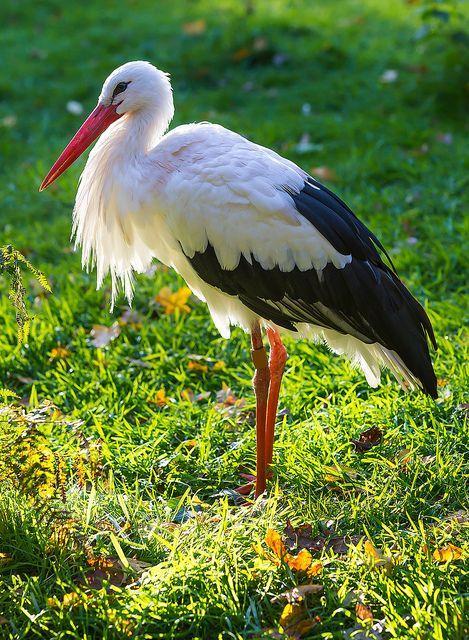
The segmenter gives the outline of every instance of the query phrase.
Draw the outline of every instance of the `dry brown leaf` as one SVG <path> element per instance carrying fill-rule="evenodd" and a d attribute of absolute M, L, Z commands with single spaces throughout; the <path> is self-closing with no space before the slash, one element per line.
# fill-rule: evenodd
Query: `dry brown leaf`
<path fill-rule="evenodd" d="M 309 524 L 302 524 L 296 527 L 291 524 L 290 520 L 287 520 L 287 523 L 283 532 L 286 546 L 290 551 L 296 549 L 306 549 L 319 552 L 324 548 L 327 539 L 322 536 L 313 537 L 312 532 L 312 526 Z"/>
<path fill-rule="evenodd" d="M 5 617 L 1 615 L 0 616 L 0 625 L 8 624 L 9 620 Z"/>
<path fill-rule="evenodd" d="M 432 556 L 435 561 L 441 563 L 445 563 L 454 561 L 459 559 L 462 557 L 463 551 L 461 548 L 450 543 L 434 551 Z"/>
<path fill-rule="evenodd" d="M 4 566 L 12 562 L 13 560 L 12 556 L 10 554 L 2 552 L 0 552 L 0 567 L 3 566 Z"/>
<path fill-rule="evenodd" d="M 350 546 L 357 546 L 362 539 L 362 536 L 358 535 L 352 535 L 350 536 L 337 536 L 333 537 L 328 541 L 327 546 L 328 549 L 332 549 L 337 555 L 344 555 L 347 553 Z"/>
<path fill-rule="evenodd" d="M 369 606 L 366 605 L 359 602 L 355 604 L 355 611 L 357 618 L 363 621 L 369 620 L 372 621 L 373 619 L 373 615 L 371 610 Z"/>
<path fill-rule="evenodd" d="M 182 24 L 182 29 L 185 34 L 194 36 L 195 35 L 199 35 L 203 34 L 206 30 L 206 21 L 203 19 L 198 19 L 193 21 Z"/>
<path fill-rule="evenodd" d="M 334 170 L 326 166 L 318 166 L 312 168 L 311 171 L 312 174 L 323 180 L 330 181 L 335 181 L 339 178 Z"/>
<path fill-rule="evenodd" d="M 355 450 L 359 453 L 363 453 L 369 451 L 372 447 L 376 446 L 381 443 L 383 434 L 379 427 L 375 426 L 362 432 L 357 440 L 351 440 L 351 442 L 354 446 Z"/>
<path fill-rule="evenodd" d="M 94 325 L 90 333 L 92 338 L 92 343 L 96 348 L 100 348 L 105 346 L 109 344 L 112 340 L 116 339 L 120 334 L 121 330 L 119 325 L 116 321 L 112 326 L 98 325 Z"/>

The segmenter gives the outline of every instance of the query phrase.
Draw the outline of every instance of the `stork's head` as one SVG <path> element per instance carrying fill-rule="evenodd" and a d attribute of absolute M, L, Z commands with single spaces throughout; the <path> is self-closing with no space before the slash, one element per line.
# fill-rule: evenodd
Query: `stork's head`
<path fill-rule="evenodd" d="M 148 62 L 140 61 L 133 61 L 125 64 L 114 70 L 104 82 L 96 107 L 81 126 L 53 166 L 43 181 L 39 190 L 43 190 L 55 181 L 111 124 L 123 116 L 130 117 L 148 113 L 158 118 L 158 129 L 163 132 L 167 127 L 173 115 L 174 110 L 171 85 L 167 74 L 159 70 Z"/>

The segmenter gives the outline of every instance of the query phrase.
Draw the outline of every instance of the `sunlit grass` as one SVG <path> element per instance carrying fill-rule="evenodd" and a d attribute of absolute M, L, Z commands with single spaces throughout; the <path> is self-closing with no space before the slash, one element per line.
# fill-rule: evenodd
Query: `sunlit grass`
<path fill-rule="evenodd" d="M 285 567 L 260 571 L 258 557 L 268 527 L 281 531 L 287 522 L 310 522 L 316 535 L 332 519 L 337 536 L 362 536 L 395 560 L 390 572 L 369 565 L 360 544 L 346 555 L 322 552 L 324 593 L 308 602 L 310 616 L 322 618 L 307 638 L 341 638 L 357 625 L 354 597 L 370 605 L 376 622 L 384 621 L 383 639 L 464 638 L 463 595 L 468 592 L 463 560 L 437 564 L 431 553 L 450 542 L 462 548 L 468 535 L 463 524 L 451 515 L 467 507 L 467 474 L 465 289 L 467 277 L 467 220 L 464 216 L 464 137 L 458 100 L 440 101 L 452 85 L 437 54 L 432 57 L 412 39 L 419 24 L 413 7 L 403 2 L 233 2 L 151 3 L 93 4 L 81 9 L 50 0 L 39 5 L 27 2 L 2 8 L 5 62 L 11 72 L 1 77 L 0 131 L 2 215 L 0 245 L 12 243 L 49 276 L 54 294 L 48 297 L 30 282 L 28 302 L 34 315 L 28 346 L 17 347 L 14 314 L 4 294 L 0 301 L 0 377 L 3 388 L 15 392 L 27 412 L 49 400 L 65 415 L 49 418 L 33 434 L 41 465 L 61 463 L 63 477 L 46 501 L 38 499 L 37 469 L 24 473 L 24 434 L 14 446 L 12 413 L 1 414 L 0 552 L 12 557 L 0 570 L 0 638 L 268 638 L 266 629 L 277 628 L 282 606 L 270 599 L 296 584 L 299 578 Z M 95 274 L 85 275 L 69 244 L 71 210 L 81 163 L 71 169 L 50 192 L 36 193 L 40 181 L 81 120 L 66 111 L 68 100 L 78 100 L 91 111 L 103 78 L 117 63 L 146 57 L 173 75 L 178 122 L 215 120 L 283 153 L 309 170 L 320 165 L 333 169 L 338 179 L 331 185 L 381 238 L 406 283 L 428 309 L 440 347 L 434 358 L 441 397 L 435 402 L 419 394 L 405 395 L 385 373 L 380 389 L 369 390 L 361 373 L 323 348 L 303 342 L 286 342 L 290 354 L 281 399 L 275 451 L 275 472 L 266 501 L 246 508 L 232 504 L 230 491 L 239 483 L 239 467 L 252 470 L 255 464 L 251 370 L 246 336 L 236 329 L 228 342 L 217 334 L 203 305 L 190 298 L 190 314 L 165 315 L 154 299 L 163 286 L 180 288 L 182 281 L 162 268 L 138 278 L 134 306 L 140 322 L 121 325 L 121 334 L 105 348 L 95 349 L 90 334 L 93 324 L 112 325 L 127 307 L 123 301 L 109 314 L 109 290 L 95 292 Z M 152 568 L 136 584 L 92 592 L 78 604 L 61 604 L 64 595 L 81 590 L 80 579 L 90 569 L 86 551 L 116 556 L 111 531 L 126 556 L 148 562 Z M 364 454 L 357 454 L 349 441 L 376 424 L 383 432 L 383 443 Z M 216 394 L 225 384 L 246 404 L 231 418 L 219 410 Z M 266 39 L 271 57 L 236 60 L 258 38 Z M 194 353 L 225 365 L 205 373 L 188 368 Z M 184 35 L 181 24 L 206 17 L 206 31 L 199 36 Z M 297 144 L 306 132 L 314 146 L 308 153 L 299 153 Z M 398 70 L 396 83 L 379 82 L 386 69 Z M 211 394 L 192 404 L 187 390 Z M 331 468 L 346 476 L 344 481 L 327 481 Z M 170 401 L 163 407 L 154 401 L 161 388 Z M 52 355 L 57 346 L 70 352 L 64 359 Z M 61 525 L 66 531 L 58 544 L 55 537 Z M 426 64 L 425 74 L 411 69 Z"/>

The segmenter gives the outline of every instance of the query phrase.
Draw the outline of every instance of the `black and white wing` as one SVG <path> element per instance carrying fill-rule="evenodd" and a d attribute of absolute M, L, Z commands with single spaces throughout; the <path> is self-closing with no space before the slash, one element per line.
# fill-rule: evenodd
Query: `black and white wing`
<path fill-rule="evenodd" d="M 187 184 L 187 201 L 183 207 L 180 202 L 173 202 L 173 232 L 192 267 L 202 280 L 223 293 L 236 298 L 259 317 L 294 332 L 311 325 L 336 351 L 348 354 L 360 364 L 372 385 L 379 377 L 379 365 L 387 365 L 401 381 L 436 397 L 436 380 L 429 354 L 427 337 L 436 345 L 434 335 L 427 315 L 399 278 L 390 260 L 386 264 L 379 253 L 387 254 L 378 239 L 335 194 L 293 164 L 267 149 L 253 144 L 230 132 L 216 140 L 216 150 L 209 147 L 199 155 L 199 170 L 196 176 L 188 167 L 183 177 Z"/>

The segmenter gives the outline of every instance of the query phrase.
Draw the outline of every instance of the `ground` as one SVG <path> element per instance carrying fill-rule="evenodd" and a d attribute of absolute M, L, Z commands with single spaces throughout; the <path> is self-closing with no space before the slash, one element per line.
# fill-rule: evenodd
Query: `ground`
<path fill-rule="evenodd" d="M 54 294 L 46 295 L 26 276 L 28 304 L 35 316 L 27 345 L 17 346 L 14 314 L 1 282 L 0 382 L 3 388 L 0 518 L 0 638 L 281 638 L 280 623 L 292 638 L 464 638 L 463 595 L 467 590 L 460 549 L 464 548 L 467 493 L 463 478 L 467 453 L 465 388 L 464 289 L 467 277 L 467 223 L 463 217 L 465 166 L 462 84 L 460 74 L 462 43 L 422 38 L 418 3 L 394 1 L 220 0 L 68 4 L 52 1 L 7 3 L 1 8 L 4 69 L 0 83 L 1 203 L 0 246 L 11 242 L 48 275 Z M 232 502 L 240 468 L 254 469 L 253 395 L 247 337 L 236 329 L 228 342 L 217 334 L 204 305 L 189 297 L 187 307 L 172 313 L 160 292 L 166 286 L 176 293 L 185 284 L 160 266 L 138 278 L 132 316 L 122 298 L 110 314 L 108 289 L 95 291 L 95 273 L 85 274 L 69 243 L 71 211 L 82 159 L 50 190 L 39 195 L 37 186 L 86 113 L 74 115 L 66 105 L 73 100 L 92 110 L 103 79 L 114 67 L 130 59 L 148 59 L 173 75 L 177 123 L 208 120 L 226 125 L 300 163 L 340 194 L 383 241 L 404 281 L 428 309 L 440 347 L 433 357 L 439 383 L 439 400 L 402 392 L 386 373 L 378 390 L 369 389 L 362 374 L 321 346 L 291 340 L 275 448 L 275 468 L 267 498 L 252 506 Z M 281 533 L 288 522 L 313 525 L 305 534 L 315 561 L 314 577 L 296 569 L 269 529 Z M 322 591 L 284 611 L 286 602 L 270 600 L 295 585 L 322 584 Z M 382 433 L 382 441 L 363 453 L 350 442 L 375 425 Z M 104 328 L 115 324 L 113 341 Z M 185 303 L 182 289 L 176 307 Z"/>

